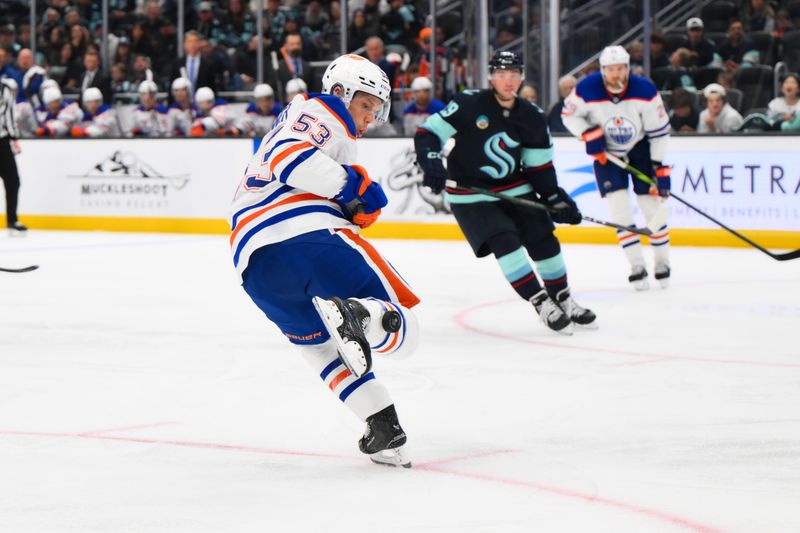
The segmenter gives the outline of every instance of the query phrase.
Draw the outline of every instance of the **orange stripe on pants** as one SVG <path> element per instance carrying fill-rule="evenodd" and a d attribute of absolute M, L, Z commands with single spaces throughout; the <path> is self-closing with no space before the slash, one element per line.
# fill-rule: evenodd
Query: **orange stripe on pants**
<path fill-rule="evenodd" d="M 359 235 L 348 229 L 341 229 L 336 230 L 344 234 L 353 242 L 366 252 L 367 256 L 372 260 L 389 283 L 397 296 L 400 304 L 407 308 L 411 308 L 420 302 L 419 298 L 415 295 L 402 279 L 398 276 L 376 249 L 367 241 Z"/>

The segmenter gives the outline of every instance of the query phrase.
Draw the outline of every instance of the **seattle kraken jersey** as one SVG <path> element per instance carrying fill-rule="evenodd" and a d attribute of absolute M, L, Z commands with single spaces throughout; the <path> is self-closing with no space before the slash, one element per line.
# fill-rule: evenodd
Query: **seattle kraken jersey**
<path fill-rule="evenodd" d="M 325 229 L 348 228 L 357 232 L 358 228 L 347 219 L 338 203 L 331 199 L 339 193 L 347 182 L 347 173 L 341 165 L 355 163 L 356 149 L 356 127 L 345 105 L 338 97 L 324 94 L 302 94 L 295 97 L 283 111 L 270 132 L 262 140 L 259 148 L 250 161 L 235 196 L 231 210 L 231 244 L 234 263 L 240 276 L 246 268 L 251 254 L 263 246 L 283 241 L 302 234 Z"/>
<path fill-rule="evenodd" d="M 555 179 L 552 169 L 553 146 L 545 115 L 538 107 L 521 98 L 517 98 L 514 107 L 509 110 L 500 106 L 492 90 L 460 92 L 442 111 L 430 116 L 419 128 L 436 134 L 443 145 L 452 136 L 456 142 L 447 159 L 448 174 L 460 184 L 500 191 L 508 195 L 517 196 L 537 190 L 536 181 L 540 179 L 546 182 L 546 189 L 554 188 Z M 495 201 L 491 197 L 467 193 L 447 188 L 446 197 L 450 203 L 471 203 L 477 201 Z M 550 169 L 546 176 L 538 176 L 536 172 L 546 168 Z"/>
<path fill-rule="evenodd" d="M 574 135 L 579 137 L 588 129 L 598 126 L 603 128 L 609 152 L 619 156 L 626 155 L 634 145 L 646 137 L 650 144 L 651 158 L 656 161 L 663 161 L 670 129 L 670 122 L 660 95 L 652 81 L 632 74 L 626 88 L 620 95 L 607 92 L 601 73 L 593 73 L 580 81 L 570 95 L 566 98 L 562 112 L 562 120 L 566 128 Z"/>

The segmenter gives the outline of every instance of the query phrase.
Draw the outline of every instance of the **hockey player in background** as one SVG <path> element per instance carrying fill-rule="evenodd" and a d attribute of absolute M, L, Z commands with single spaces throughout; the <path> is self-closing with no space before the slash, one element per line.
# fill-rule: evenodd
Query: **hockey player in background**
<path fill-rule="evenodd" d="M 599 59 L 601 71 L 590 75 L 580 81 L 565 101 L 562 116 L 565 127 L 585 142 L 587 153 L 595 159 L 594 170 L 600 194 L 608 200 L 609 210 L 612 221 L 625 226 L 634 226 L 633 213 L 628 190 L 631 179 L 638 206 L 649 221 L 653 219 L 670 190 L 670 167 L 663 164 L 670 130 L 670 121 L 656 86 L 649 79 L 629 74 L 629 55 L 622 46 L 608 46 L 602 52 Z M 617 236 L 631 267 L 629 282 L 638 290 L 649 289 L 648 276 L 638 234 L 623 230 L 617 230 Z M 655 234 L 649 237 L 653 249 L 655 279 L 666 289 L 670 275 L 668 228 L 666 222 Z M 627 171 L 607 162 L 606 151 L 629 162 L 633 166 L 649 176 L 658 184 L 656 188 L 629 175 Z"/>
<path fill-rule="evenodd" d="M 219 136 L 240 136 L 240 131 L 236 124 L 238 118 L 224 100 L 216 98 L 213 90 L 208 87 L 200 87 L 195 94 L 195 104 L 197 108 L 197 113 L 189 135 L 194 137 L 214 135 Z"/>
<path fill-rule="evenodd" d="M 495 54 L 489 65 L 491 90 L 467 91 L 456 96 L 443 111 L 431 116 L 416 132 L 415 141 L 418 162 L 424 173 L 423 183 L 437 193 L 443 190 L 448 177 L 460 185 L 482 188 L 508 195 L 542 202 L 553 208 L 553 214 L 519 207 L 514 204 L 458 188 L 447 188 L 445 194 L 454 216 L 477 257 L 493 254 L 507 280 L 521 297 L 531 302 L 546 326 L 563 334 L 572 334 L 572 323 L 591 328 L 596 327 L 596 317 L 593 312 L 578 305 L 571 296 L 567 281 L 567 272 L 559 241 L 555 236 L 553 222 L 577 224 L 583 219 L 575 202 L 558 184 L 553 162 L 553 145 L 542 110 L 516 95 L 523 80 L 523 68 L 519 54 L 503 51 Z M 441 149 L 452 136 L 456 143 L 447 159 L 447 170 L 442 164 Z M 529 261 L 530 256 L 544 282 L 542 287 Z"/>
<path fill-rule="evenodd" d="M 183 76 L 173 80 L 171 87 L 171 92 L 174 100 L 168 108 L 167 115 L 167 129 L 168 135 L 175 137 L 185 136 L 189 134 L 197 114 L 197 109 L 192 99 L 192 87 L 191 83 L 187 77 Z"/>
<path fill-rule="evenodd" d="M 247 294 L 298 350 L 333 393 L 367 425 L 358 447 L 375 462 L 407 467 L 411 465 L 402 448 L 406 441 L 392 398 L 370 368 L 375 359 L 407 357 L 415 350 L 419 337 L 417 321 L 410 309 L 420 301 L 402 278 L 358 230 L 373 224 L 388 201 L 379 183 L 371 181 L 365 168 L 355 165 L 356 140 L 372 121 L 388 119 L 391 89 L 384 71 L 360 56 L 344 55 L 332 61 L 323 75 L 323 94 L 298 95 L 289 103 L 249 163 L 232 205 L 230 241 L 235 265 Z"/>
<path fill-rule="evenodd" d="M 44 103 L 44 107 L 41 111 L 42 116 L 40 124 L 36 131 L 36 136 L 43 137 L 53 136 L 56 137 L 63 137 L 68 135 L 72 127 L 79 124 L 83 118 L 84 112 L 76 102 L 72 101 L 65 101 L 60 90 L 57 87 L 51 86 L 44 89 L 42 98 Z"/>
<path fill-rule="evenodd" d="M 82 99 L 84 112 L 81 120 L 71 127 L 70 134 L 73 137 L 90 137 L 94 138 L 105 137 L 120 137 L 121 133 L 117 119 L 115 110 L 108 105 L 103 103 L 103 97 L 99 88 L 93 87 L 89 87 L 83 92 Z"/>
<path fill-rule="evenodd" d="M 139 103 L 134 109 L 133 114 L 132 126 L 130 134 L 135 137 L 162 137 L 166 135 L 168 131 L 167 107 L 157 102 L 157 86 L 152 79 L 152 73 L 148 70 L 146 79 L 141 82 L 138 87 Z"/>
<path fill-rule="evenodd" d="M 269 131 L 279 115 L 281 111 L 281 106 L 276 103 L 273 88 L 268 84 L 264 83 L 255 86 L 253 92 L 254 101 L 249 104 L 246 110 L 245 116 L 240 119 L 240 129 L 248 136 L 257 138 L 261 138 Z"/>
<path fill-rule="evenodd" d="M 445 107 L 443 103 L 437 99 L 433 98 L 433 86 L 431 81 L 428 77 L 419 76 L 413 80 L 410 87 L 414 96 L 414 101 L 408 104 L 403 112 L 403 124 L 404 134 L 408 136 L 413 136 L 420 125 L 426 121 L 429 116 L 440 111 Z"/>

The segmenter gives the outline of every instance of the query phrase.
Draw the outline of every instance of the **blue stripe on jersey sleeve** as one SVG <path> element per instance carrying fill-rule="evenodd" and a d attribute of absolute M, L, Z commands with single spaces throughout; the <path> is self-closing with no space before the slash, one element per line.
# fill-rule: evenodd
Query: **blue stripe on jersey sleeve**
<path fill-rule="evenodd" d="M 297 155 L 292 162 L 287 165 L 279 177 L 279 181 L 286 184 L 295 168 L 307 160 L 317 151 L 317 147 L 313 147 Z"/>
<path fill-rule="evenodd" d="M 323 205 L 310 205 L 291 209 L 279 214 L 273 216 L 261 222 L 249 230 L 240 241 L 236 249 L 234 256 L 234 265 L 238 266 L 241 253 L 244 247 L 251 238 L 257 233 L 263 229 L 294 217 L 310 213 L 324 213 L 332 215 L 339 218 L 344 218 L 340 211 L 331 206 Z"/>
<path fill-rule="evenodd" d="M 241 209 L 232 217 L 232 223 L 231 232 L 236 228 L 239 218 L 246 212 L 261 207 L 266 206 L 280 196 L 294 189 L 293 188 L 285 185 L 279 188 L 265 199 L 258 203 Z"/>
<path fill-rule="evenodd" d="M 299 142 L 299 139 L 292 138 L 288 138 L 277 142 L 272 146 L 268 152 L 266 152 L 262 160 L 262 163 L 266 163 L 272 155 L 275 150 L 280 146 L 287 143 L 292 142 Z"/>

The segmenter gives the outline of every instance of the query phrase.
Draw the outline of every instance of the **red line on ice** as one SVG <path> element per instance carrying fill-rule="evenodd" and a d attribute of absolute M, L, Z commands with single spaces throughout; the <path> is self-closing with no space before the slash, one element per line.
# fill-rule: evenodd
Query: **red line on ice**
<path fill-rule="evenodd" d="M 794 363 L 777 363 L 730 359 L 702 357 L 695 357 L 663 354 L 585 346 L 572 345 L 554 342 L 530 339 L 496 332 L 469 324 L 467 317 L 474 312 L 485 308 L 505 304 L 517 300 L 503 300 L 480 304 L 460 310 L 453 315 L 453 319 L 459 327 L 486 336 L 508 340 L 520 343 L 537 345 L 560 349 L 628 356 L 651 358 L 662 360 L 667 360 L 706 363 L 743 365 L 767 367 L 792 368 L 800 368 L 800 364 Z"/>

